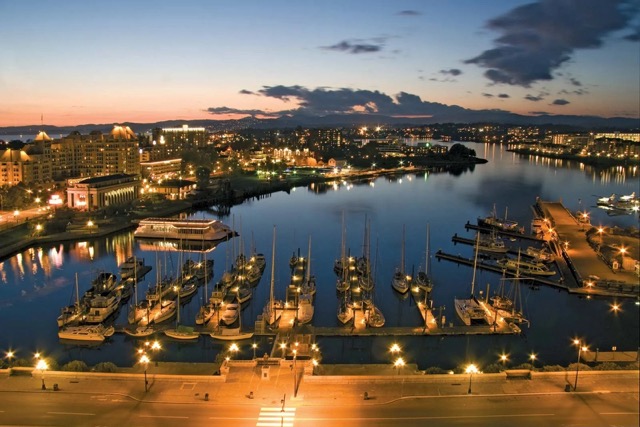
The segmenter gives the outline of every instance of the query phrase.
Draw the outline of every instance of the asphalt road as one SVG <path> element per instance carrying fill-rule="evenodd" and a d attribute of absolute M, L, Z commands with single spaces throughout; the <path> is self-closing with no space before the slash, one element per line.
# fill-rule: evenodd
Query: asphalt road
<path fill-rule="evenodd" d="M 638 393 L 566 393 L 488 396 L 457 396 L 418 398 L 403 398 L 387 403 L 364 404 L 355 402 L 328 407 L 305 401 L 303 406 L 286 401 L 284 413 L 279 403 L 263 407 L 254 403 L 221 405 L 210 402 L 185 403 L 144 402 L 119 395 L 36 392 L 2 393 L 0 401 L 0 426 L 140 426 L 145 427 L 222 425 L 243 427 L 330 426 L 478 426 L 489 425 L 493 427 L 564 426 L 639 426 Z"/>

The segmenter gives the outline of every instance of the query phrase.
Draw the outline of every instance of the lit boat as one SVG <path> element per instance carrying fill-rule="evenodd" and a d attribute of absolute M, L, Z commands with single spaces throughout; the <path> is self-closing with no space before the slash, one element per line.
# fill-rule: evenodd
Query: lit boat
<path fill-rule="evenodd" d="M 61 327 L 65 325 L 82 319 L 86 313 L 86 306 L 80 303 L 78 289 L 78 275 L 76 272 L 75 279 L 75 292 L 76 300 L 73 305 L 66 306 L 62 308 L 60 316 L 58 316 L 57 321 L 58 327 Z"/>
<path fill-rule="evenodd" d="M 58 335 L 60 339 L 78 341 L 103 342 L 105 338 L 113 335 L 115 331 L 113 326 L 106 327 L 101 324 L 96 325 L 91 325 L 71 326 L 63 328 L 58 331 Z"/>
<path fill-rule="evenodd" d="M 482 218 L 477 218 L 478 226 L 483 227 L 494 229 L 500 231 L 504 231 L 517 233 L 524 234 L 524 227 L 519 227 L 517 222 L 513 220 L 507 220 L 505 211 L 505 218 L 500 218 L 496 215 L 495 204 L 493 210 L 489 216 Z"/>
<path fill-rule="evenodd" d="M 134 237 L 147 238 L 170 239 L 188 241 L 220 241 L 236 235 L 228 226 L 217 220 L 203 219 L 156 218 L 148 218 L 140 221 L 138 228 L 134 232 Z"/>
<path fill-rule="evenodd" d="M 123 281 L 129 278 L 134 278 L 139 279 L 143 277 L 151 270 L 151 266 L 145 265 L 144 262 L 144 258 L 130 257 L 124 263 L 120 265 L 120 275 Z"/>
<path fill-rule="evenodd" d="M 461 321 L 467 326 L 486 323 L 485 311 L 474 297 L 463 299 L 454 298 L 454 304 L 456 312 Z"/>
<path fill-rule="evenodd" d="M 215 306 L 211 303 L 201 306 L 197 314 L 196 313 L 195 323 L 198 325 L 203 325 L 209 322 L 214 315 L 216 311 Z"/>
<path fill-rule="evenodd" d="M 297 316 L 299 324 L 304 324 L 308 323 L 312 320 L 314 313 L 314 309 L 312 297 L 304 294 L 300 296 L 298 304 L 298 309 Z"/>
<path fill-rule="evenodd" d="M 114 314 L 118 307 L 122 297 L 116 293 L 111 293 L 107 296 L 99 295 L 95 296 L 88 301 L 88 307 L 85 319 L 86 323 L 101 323 L 113 314 Z"/>
<path fill-rule="evenodd" d="M 176 315 L 176 309 L 177 305 L 175 301 L 169 300 L 163 300 L 153 305 L 147 313 L 142 318 L 139 323 L 140 326 L 145 326 L 152 323 L 160 323 L 170 319 L 171 318 Z"/>
<path fill-rule="evenodd" d="M 394 289 L 401 294 L 406 294 L 410 289 L 410 281 L 411 277 L 405 274 L 404 271 L 405 255 L 404 251 L 405 241 L 405 228 L 403 224 L 402 238 L 401 253 L 401 260 L 400 267 L 396 269 L 392 278 L 392 282 L 391 284 Z"/>
<path fill-rule="evenodd" d="M 345 291 L 342 301 L 338 304 L 337 317 L 342 324 L 346 324 L 353 320 L 354 316 L 354 311 L 349 303 L 349 293 Z"/>
<path fill-rule="evenodd" d="M 241 304 L 251 299 L 253 295 L 252 291 L 250 288 L 242 287 L 237 287 L 233 289 L 230 292 L 236 295 L 237 302 Z"/>
<path fill-rule="evenodd" d="M 556 270 L 551 270 L 545 265 L 541 263 L 534 263 L 518 260 L 507 258 L 505 258 L 497 261 L 498 265 L 509 270 L 514 270 L 520 273 L 527 275 L 552 276 L 556 274 Z"/>
<path fill-rule="evenodd" d="M 215 333 L 211 333 L 210 336 L 215 339 L 219 340 L 230 341 L 238 341 L 252 338 L 255 332 L 241 332 L 239 328 L 220 328 L 220 331 Z"/>
<path fill-rule="evenodd" d="M 221 315 L 220 322 L 223 325 L 231 326 L 239 317 L 239 305 L 235 303 L 231 303 L 226 305 L 224 310 Z"/>
<path fill-rule="evenodd" d="M 168 329 L 164 331 L 165 335 L 171 338 L 179 340 L 195 340 L 199 338 L 200 334 L 199 332 L 195 331 L 193 327 L 181 325 L 179 325 L 174 329 Z"/>
<path fill-rule="evenodd" d="M 548 250 L 544 249 L 540 249 L 533 247 L 528 247 L 525 252 L 525 254 L 533 258 L 537 262 L 550 262 L 554 259 L 552 254 Z"/>
<path fill-rule="evenodd" d="M 385 322 L 385 318 L 380 309 L 371 302 L 367 303 L 365 308 L 364 319 L 367 326 L 376 328 L 384 326 Z"/>
<path fill-rule="evenodd" d="M 489 236 L 485 237 L 481 237 L 478 242 L 478 250 L 482 252 L 499 253 L 507 253 L 507 248 L 503 240 L 493 231 Z"/>
<path fill-rule="evenodd" d="M 138 326 L 134 329 L 130 328 L 125 328 L 123 329 L 124 333 L 130 336 L 135 337 L 146 337 L 151 335 L 155 333 L 155 331 L 152 326 L 147 325 L 145 326 Z"/>
<path fill-rule="evenodd" d="M 198 280 L 203 281 L 208 281 L 213 277 L 213 273 L 214 261 L 210 259 L 201 262 L 197 262 L 190 259 L 184 262 L 182 267 L 182 271 L 184 275 L 194 275 Z"/>

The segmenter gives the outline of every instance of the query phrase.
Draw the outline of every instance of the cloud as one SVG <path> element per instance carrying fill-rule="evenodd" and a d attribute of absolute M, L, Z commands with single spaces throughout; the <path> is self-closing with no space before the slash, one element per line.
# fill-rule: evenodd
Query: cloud
<path fill-rule="evenodd" d="M 376 114 L 394 116 L 430 116 L 472 111 L 458 106 L 451 106 L 433 102 L 423 101 L 419 96 L 405 92 L 401 92 L 393 96 L 377 91 L 346 88 L 332 88 L 320 87 L 311 89 L 298 85 L 287 86 L 282 85 L 263 86 L 260 90 L 253 92 L 257 95 L 280 100 L 291 104 L 291 108 L 279 111 L 276 113 L 253 109 L 245 110 L 226 107 L 211 107 L 206 110 L 213 115 L 234 114 L 281 116 L 286 115 L 300 115 L 323 116 L 334 114 Z"/>
<path fill-rule="evenodd" d="M 537 102 L 542 100 L 545 99 L 541 96 L 536 96 L 529 94 L 528 94 L 523 98 L 525 99 L 533 102 Z"/>
<path fill-rule="evenodd" d="M 505 93 L 501 93 L 497 96 L 500 98 L 507 99 L 505 98 L 510 98 L 510 95 L 509 95 Z"/>
<path fill-rule="evenodd" d="M 351 41 L 345 40 L 330 46 L 326 46 L 320 47 L 323 49 L 349 53 L 354 54 L 371 53 L 378 52 L 382 50 L 384 46 L 384 41 L 378 41 L 377 44 L 371 43 L 364 43 L 360 41 Z"/>
<path fill-rule="evenodd" d="M 624 37 L 625 40 L 632 41 L 640 41 L 640 27 L 633 29 L 633 32 L 625 36 Z"/>
<path fill-rule="evenodd" d="M 482 96 L 489 98 L 495 97 L 494 96 L 494 95 L 489 93 L 482 93 Z"/>
<path fill-rule="evenodd" d="M 440 70 L 439 73 L 448 75 L 457 76 L 461 75 L 462 73 L 462 71 L 461 70 L 452 68 L 447 70 L 445 69 Z"/>
<path fill-rule="evenodd" d="M 399 12 L 396 14 L 403 16 L 417 16 L 422 15 L 422 13 L 418 11 L 414 10 L 404 10 Z"/>
<path fill-rule="evenodd" d="M 240 94 L 253 95 L 255 95 L 255 93 L 249 90 L 243 89 L 239 91 Z"/>
<path fill-rule="evenodd" d="M 542 80 L 551 80 L 553 71 L 569 60 L 577 49 L 597 48 L 602 45 L 604 37 L 615 31 L 627 28 L 638 11 L 633 5 L 633 0 L 540 0 L 514 8 L 503 15 L 488 21 L 486 27 L 502 34 L 494 41 L 495 47 L 465 61 L 487 69 L 484 76 L 493 82 L 528 87 L 533 83 Z"/>
<path fill-rule="evenodd" d="M 576 79 L 570 76 L 569 81 L 573 86 L 582 86 L 582 83 Z"/>
<path fill-rule="evenodd" d="M 569 104 L 570 102 L 564 99 L 555 99 L 550 105 L 564 106 L 565 105 Z"/>

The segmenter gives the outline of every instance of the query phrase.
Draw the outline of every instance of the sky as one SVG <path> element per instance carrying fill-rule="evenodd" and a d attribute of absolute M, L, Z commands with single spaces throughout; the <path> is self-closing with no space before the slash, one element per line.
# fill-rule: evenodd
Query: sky
<path fill-rule="evenodd" d="M 427 117 L 450 105 L 470 109 L 496 109 L 525 115 L 548 114 L 640 118 L 640 2 L 636 0 L 347 0 L 235 0 L 120 0 L 98 1 L 74 0 L 0 0 L 0 126 L 94 124 L 172 120 L 240 118 L 244 116 L 269 117 L 300 114 L 314 115 L 363 113 Z"/>

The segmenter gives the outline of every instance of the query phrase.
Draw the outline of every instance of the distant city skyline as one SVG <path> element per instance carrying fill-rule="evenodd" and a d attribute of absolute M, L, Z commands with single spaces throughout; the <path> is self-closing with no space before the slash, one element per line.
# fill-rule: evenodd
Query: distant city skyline
<path fill-rule="evenodd" d="M 379 0 L 338 2 L 288 1 L 241 1 L 232 3 L 204 1 L 115 1 L 103 2 L 27 0 L 19 2 L 0 0 L 2 65 L 0 73 L 0 126 L 22 126 L 40 124 L 70 126 L 78 124 L 236 118 L 250 115 L 258 117 L 368 113 L 400 117 L 454 115 L 458 109 L 497 110 L 524 115 L 548 114 L 640 118 L 640 6 L 634 0 L 442 1 L 420 0 L 391 2 Z"/>

